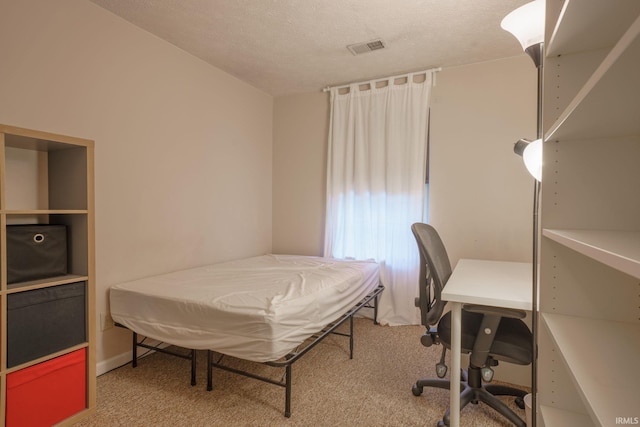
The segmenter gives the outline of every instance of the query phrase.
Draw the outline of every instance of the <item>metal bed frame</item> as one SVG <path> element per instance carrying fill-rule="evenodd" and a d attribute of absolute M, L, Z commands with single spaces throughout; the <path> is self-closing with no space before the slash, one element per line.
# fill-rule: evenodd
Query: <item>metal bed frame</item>
<path fill-rule="evenodd" d="M 256 362 L 273 367 L 286 369 L 283 377 L 280 381 L 224 365 L 221 363 L 224 355 L 220 356 L 217 361 L 213 361 L 214 351 L 207 349 L 207 391 L 213 390 L 213 367 L 285 388 L 285 405 L 284 416 L 289 418 L 291 414 L 292 364 L 299 359 L 324 339 L 331 334 L 349 337 L 349 358 L 353 359 L 354 338 L 353 327 L 353 316 L 363 308 L 370 308 L 374 309 L 373 322 L 377 325 L 378 298 L 384 289 L 383 285 L 379 283 L 376 288 L 338 319 L 326 326 L 320 331 L 312 336 L 292 352 L 282 358 L 275 361 L 261 362 Z M 140 347 L 166 354 L 186 359 L 191 361 L 191 386 L 196 385 L 196 349 L 191 349 L 187 354 L 148 344 L 143 341 L 138 341 L 138 334 L 132 330 L 133 335 L 132 344 L 132 367 L 137 367 L 138 356 L 136 347 Z M 347 321 L 349 319 L 349 334 L 335 330 Z M 116 322 L 116 326 L 126 328 L 126 327 Z"/>

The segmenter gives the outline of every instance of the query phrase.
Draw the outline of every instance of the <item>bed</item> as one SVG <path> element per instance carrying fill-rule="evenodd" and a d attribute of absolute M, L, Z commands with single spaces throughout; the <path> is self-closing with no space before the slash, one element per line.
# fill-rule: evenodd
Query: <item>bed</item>
<path fill-rule="evenodd" d="M 195 350 L 208 350 L 207 389 L 212 389 L 212 367 L 220 368 L 285 387 L 285 416 L 290 417 L 291 365 L 328 335 L 336 333 L 350 337 L 350 358 L 353 354 L 353 316 L 363 307 L 374 308 L 374 323 L 377 313 L 377 299 L 383 288 L 379 281 L 379 266 L 373 261 L 351 261 L 317 257 L 289 255 L 265 255 L 190 269 L 124 283 L 111 287 L 110 292 L 111 315 L 118 326 L 126 327 L 133 332 L 133 366 L 137 363 L 136 347 L 149 347 L 138 340 L 138 335 L 190 350 L 188 355 L 166 351 L 177 356 L 189 358 L 192 362 L 192 384 L 195 384 Z M 245 372 L 238 372 L 213 359 L 213 352 L 286 369 L 283 381 L 275 381 Z M 335 330 L 348 320 L 350 324 L 349 334 Z"/>

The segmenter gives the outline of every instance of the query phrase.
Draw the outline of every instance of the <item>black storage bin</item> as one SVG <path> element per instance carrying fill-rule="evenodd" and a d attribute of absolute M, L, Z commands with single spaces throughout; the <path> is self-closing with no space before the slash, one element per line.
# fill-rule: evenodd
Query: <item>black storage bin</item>
<path fill-rule="evenodd" d="M 65 225 L 8 225 L 6 229 L 7 233 L 7 284 L 53 277 L 67 274 L 67 231 Z"/>
<path fill-rule="evenodd" d="M 86 342 L 86 282 L 78 282 L 69 284 L 9 294 L 7 296 L 7 368 L 12 367 L 67 348 Z"/>

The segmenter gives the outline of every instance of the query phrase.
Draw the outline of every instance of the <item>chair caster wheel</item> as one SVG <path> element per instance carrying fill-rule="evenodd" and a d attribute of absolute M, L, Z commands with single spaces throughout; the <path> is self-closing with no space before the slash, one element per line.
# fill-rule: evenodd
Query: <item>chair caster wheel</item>
<path fill-rule="evenodd" d="M 524 410 L 525 409 L 525 405 L 524 400 L 522 397 L 516 397 L 514 400 L 515 403 L 517 407 Z"/>
<path fill-rule="evenodd" d="M 419 396 L 422 394 L 423 388 L 416 385 L 413 385 L 412 388 L 412 392 L 414 396 Z"/>

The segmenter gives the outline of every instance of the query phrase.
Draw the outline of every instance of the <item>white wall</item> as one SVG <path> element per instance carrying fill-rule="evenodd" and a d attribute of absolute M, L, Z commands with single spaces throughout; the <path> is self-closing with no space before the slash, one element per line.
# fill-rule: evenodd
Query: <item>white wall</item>
<path fill-rule="evenodd" d="M 323 254 L 326 181 L 326 165 L 328 128 L 329 124 L 328 93 L 318 92 L 276 98 L 274 105 L 273 187 L 273 250 L 277 253 L 289 253 L 318 256 Z"/>
<path fill-rule="evenodd" d="M 530 261 L 532 246 L 532 218 L 533 180 L 524 167 L 521 158 L 513 153 L 513 144 L 520 138 L 536 139 L 536 70 L 529 56 L 523 55 L 518 57 L 445 69 L 437 75 L 437 85 L 434 89 L 432 98 L 429 220 L 438 230 L 447 247 L 453 266 L 461 258 L 495 259 L 517 261 Z"/>
<path fill-rule="evenodd" d="M 238 257 L 248 256 L 271 251 L 272 201 L 272 140 L 273 98 L 86 1 L 72 0 L 0 0 L 0 123 L 95 140 L 95 156 L 97 315 L 108 310 L 107 291 L 111 285 L 140 277 Z M 130 333 L 117 328 L 98 333 L 97 360 L 101 362 L 130 349 Z"/>

